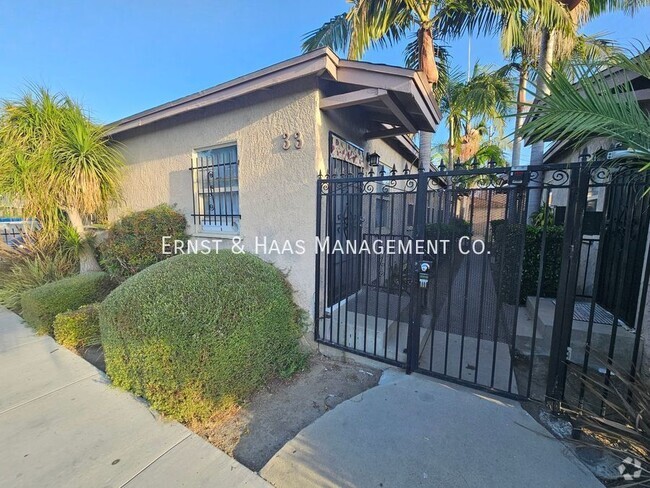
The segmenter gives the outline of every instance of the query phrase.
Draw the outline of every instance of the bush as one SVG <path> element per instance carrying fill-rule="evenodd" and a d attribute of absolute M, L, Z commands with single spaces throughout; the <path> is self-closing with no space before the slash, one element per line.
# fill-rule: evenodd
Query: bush
<path fill-rule="evenodd" d="M 562 249 L 564 234 L 564 226 L 548 225 L 546 231 L 546 237 L 544 265 L 540 297 L 556 297 L 562 260 Z M 521 291 L 521 303 L 525 303 L 527 297 L 536 295 L 537 291 L 543 232 L 542 228 L 528 225 L 526 236 Z"/>
<path fill-rule="evenodd" d="M 184 240 L 188 238 L 186 231 L 187 223 L 185 217 L 167 205 L 161 205 L 151 209 L 127 215 L 111 226 L 105 241 L 99 246 L 100 262 L 103 267 L 114 279 L 123 280 L 137 273 L 155 263 L 172 256 L 162 253 L 162 236 L 170 236 L 172 243 L 174 239 Z"/>
<path fill-rule="evenodd" d="M 525 236 L 526 226 L 520 223 L 512 223 L 504 221 L 492 221 L 493 233 L 493 252 L 495 256 L 495 261 L 493 269 L 493 274 L 498 295 L 500 300 L 510 304 L 516 304 L 520 298 L 517 295 L 517 286 L 520 281 L 519 272 L 521 268 L 522 254 L 522 240 Z"/>
<path fill-rule="evenodd" d="M 434 241 L 449 240 L 453 246 L 463 236 L 472 236 L 472 228 L 470 223 L 462 219 L 454 217 L 447 223 L 430 223 L 425 226 L 425 238 L 430 241 Z"/>
<path fill-rule="evenodd" d="M 495 284 L 499 289 L 500 298 L 507 303 L 516 303 L 525 304 L 527 297 L 537 295 L 538 277 L 542 246 L 543 228 L 498 220 L 492 222 L 493 234 L 493 252 L 496 258 L 494 270 Z M 564 227 L 548 225 L 546 229 L 546 241 L 543 276 L 540 296 L 547 297 L 556 297 L 562 256 L 562 245 L 564 233 Z M 521 252 L 523 238 L 523 267 L 521 271 L 521 283 L 518 301 L 516 295 L 516 285 L 519 280 L 519 272 L 522 259 Z"/>
<path fill-rule="evenodd" d="M 76 310 L 61 313 L 56 316 L 53 325 L 54 336 L 57 342 L 66 347 L 72 349 L 77 350 L 100 344 L 100 336 L 98 304 L 92 304 L 83 306 Z"/>
<path fill-rule="evenodd" d="M 107 372 L 115 384 L 147 399 L 155 409 L 179 420 L 206 419 L 217 409 L 244 399 L 275 375 L 288 376 L 303 366 L 305 357 L 299 350 L 298 340 L 302 334 L 299 311 L 292 301 L 291 291 L 282 275 L 271 265 L 252 255 L 221 253 L 179 255 L 154 265 L 126 281 L 106 298 L 100 310 L 100 322 Z"/>
<path fill-rule="evenodd" d="M 75 245 L 63 236 L 53 240 L 38 232 L 29 232 L 22 234 L 22 245 L 14 247 L 6 246 L 0 239 L 0 304 L 16 312 L 20 313 L 20 298 L 23 292 L 50 282 L 56 281 L 78 272 L 79 266 L 78 254 Z"/>
<path fill-rule="evenodd" d="M 72 258 L 65 253 L 59 251 L 52 254 L 38 254 L 0 261 L 0 304 L 16 312 L 20 312 L 21 295 L 26 291 L 66 277 L 77 271 L 78 265 L 77 260 Z"/>
<path fill-rule="evenodd" d="M 114 283 L 106 273 L 100 272 L 82 274 L 70 277 L 32 289 L 23 293 L 21 297 L 22 314 L 25 321 L 39 333 L 46 334 L 52 334 L 52 326 L 55 318 L 58 314 L 79 308 L 81 306 L 102 301 L 114 287 Z"/>

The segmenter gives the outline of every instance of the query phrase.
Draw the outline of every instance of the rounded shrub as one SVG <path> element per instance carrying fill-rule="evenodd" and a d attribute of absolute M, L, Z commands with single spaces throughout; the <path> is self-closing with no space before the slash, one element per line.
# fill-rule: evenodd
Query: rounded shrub
<path fill-rule="evenodd" d="M 57 342 L 66 347 L 74 350 L 78 350 L 100 344 L 101 340 L 100 334 L 99 321 L 98 304 L 90 304 L 79 308 L 79 309 L 58 314 L 55 318 L 53 326 L 54 336 Z"/>
<path fill-rule="evenodd" d="M 271 265 L 251 254 L 220 253 L 179 255 L 156 264 L 127 280 L 107 297 L 100 308 L 100 325 L 108 375 L 116 385 L 147 399 L 156 410 L 180 420 L 204 419 L 223 406 L 244 399 L 275 375 L 288 376 L 303 366 L 305 358 L 299 348 L 299 339 L 302 333 L 299 311 L 292 301 L 291 291 L 281 273 Z"/>
<path fill-rule="evenodd" d="M 163 236 L 169 236 L 172 243 L 174 239 L 184 240 L 188 238 L 186 231 L 187 223 L 185 217 L 168 205 L 160 205 L 153 208 L 127 215 L 112 225 L 108 231 L 106 238 L 99 246 L 100 262 L 103 268 L 115 279 L 122 280 L 135 274 L 153 264 L 172 256 L 163 252 Z"/>
<path fill-rule="evenodd" d="M 52 328 L 55 317 L 61 313 L 77 309 L 81 306 L 102 301 L 116 285 L 105 272 L 92 272 L 77 275 L 62 279 L 58 281 L 46 284 L 25 292 L 21 296 L 21 306 L 23 319 L 39 333 L 44 334 L 53 334 Z"/>

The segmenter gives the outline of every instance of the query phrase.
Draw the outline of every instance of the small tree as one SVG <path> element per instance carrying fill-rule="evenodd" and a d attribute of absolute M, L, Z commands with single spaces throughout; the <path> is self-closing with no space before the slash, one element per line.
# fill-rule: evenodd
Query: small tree
<path fill-rule="evenodd" d="M 108 202 L 118 196 L 123 159 L 116 147 L 108 143 L 106 128 L 92 122 L 80 106 L 66 96 L 54 95 L 42 88 L 35 88 L 16 101 L 5 101 L 0 109 L 0 192 L 22 203 L 24 215 L 38 219 L 41 226 L 41 239 L 55 240 L 69 222 L 80 238 L 79 256 L 81 272 L 95 271 L 100 269 L 86 235 L 83 219 L 105 208 Z"/>

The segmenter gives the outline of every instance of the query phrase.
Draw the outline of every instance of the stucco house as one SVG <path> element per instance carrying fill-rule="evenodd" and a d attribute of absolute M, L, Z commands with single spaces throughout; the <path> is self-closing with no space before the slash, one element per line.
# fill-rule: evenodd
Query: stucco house
<path fill-rule="evenodd" d="M 420 130 L 434 132 L 442 117 L 430 87 L 420 73 L 402 68 L 340 59 L 327 47 L 285 61 L 208 89 L 125 118 L 112 124 L 111 137 L 121 145 L 127 162 L 122 204 L 110 211 L 113 220 L 126 212 L 142 210 L 164 203 L 173 205 L 186 216 L 192 237 L 241 242 L 247 252 L 257 252 L 283 270 L 294 288 L 297 304 L 307 310 L 313 309 L 314 281 L 314 237 L 316 225 L 316 181 L 318 174 L 368 171 L 368 154 L 379 154 L 380 166 L 373 171 L 414 170 L 419 165 L 417 149 L 410 136 Z M 294 243 L 305 240 L 306 253 L 268 252 L 273 241 Z"/>

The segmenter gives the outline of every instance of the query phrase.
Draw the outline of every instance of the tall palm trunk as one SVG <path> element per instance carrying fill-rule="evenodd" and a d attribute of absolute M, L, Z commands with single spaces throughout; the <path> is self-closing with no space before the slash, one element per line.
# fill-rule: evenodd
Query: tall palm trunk
<path fill-rule="evenodd" d="M 101 268 L 98 263 L 93 250 L 87 239 L 87 236 L 81 215 L 77 209 L 73 208 L 67 208 L 66 212 L 73 227 L 79 236 L 81 242 L 81 246 L 79 251 L 80 269 L 80 273 L 85 273 L 90 272 L 101 271 Z"/>
<path fill-rule="evenodd" d="M 431 158 L 431 152 L 432 138 L 433 134 L 430 132 L 420 131 L 419 158 L 420 166 L 424 171 L 428 171 L 430 166 Z"/>
<path fill-rule="evenodd" d="M 419 68 L 425 75 L 429 83 L 433 85 L 438 82 L 439 74 L 435 59 L 433 44 L 433 39 L 431 29 L 422 25 L 418 31 L 419 61 Z M 430 132 L 420 131 L 419 159 L 421 168 L 428 171 L 431 160 L 431 146 L 433 134 Z"/>
<path fill-rule="evenodd" d="M 520 130 L 523 125 L 527 111 L 526 108 L 526 94 L 528 79 L 528 71 L 526 68 L 523 62 L 520 70 L 518 86 L 516 111 L 515 134 L 513 145 L 512 159 L 511 166 L 519 166 L 521 157 L 522 138 L 520 134 Z"/>
<path fill-rule="evenodd" d="M 436 84 L 439 78 L 439 74 L 435 58 L 432 32 L 430 28 L 421 27 L 418 31 L 419 61 L 419 67 L 421 71 L 423 71 L 427 79 L 430 84 Z"/>
<path fill-rule="evenodd" d="M 542 36 L 542 42 L 540 48 L 540 56 L 538 72 L 541 75 L 537 77 L 536 92 L 536 99 L 538 102 L 547 96 L 549 91 L 545 78 L 551 75 L 556 36 L 554 32 L 544 29 Z M 527 209 L 527 218 L 530 219 L 531 215 L 539 209 L 541 204 L 542 190 L 542 185 L 543 173 L 538 180 L 529 182 L 529 193 Z M 540 141 L 533 144 L 531 148 L 531 165 L 539 165 L 543 164 L 544 149 L 544 141 Z"/>

